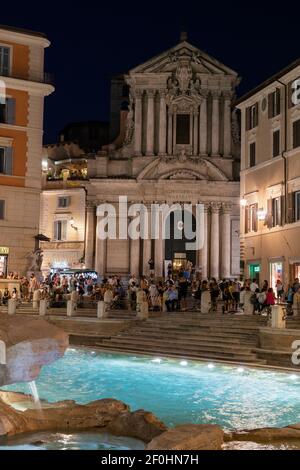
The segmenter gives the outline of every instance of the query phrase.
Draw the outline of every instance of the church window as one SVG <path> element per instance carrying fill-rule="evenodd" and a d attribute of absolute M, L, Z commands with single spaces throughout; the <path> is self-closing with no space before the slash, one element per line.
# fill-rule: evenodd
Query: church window
<path fill-rule="evenodd" d="M 176 143 L 179 144 L 189 144 L 190 142 L 190 115 L 188 114 L 179 114 L 178 116 L 177 114 Z"/>

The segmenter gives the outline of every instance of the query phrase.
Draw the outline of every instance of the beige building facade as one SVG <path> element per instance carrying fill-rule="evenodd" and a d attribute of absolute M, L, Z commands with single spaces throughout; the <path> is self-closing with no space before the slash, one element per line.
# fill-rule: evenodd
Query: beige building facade
<path fill-rule="evenodd" d="M 299 246 L 300 224 L 300 104 L 297 104 L 297 80 L 300 76 L 300 62 L 298 61 L 283 70 L 240 99 L 236 105 L 241 111 L 241 254 L 245 277 L 258 277 L 260 281 L 267 280 L 271 286 L 275 287 L 276 280 L 280 279 L 286 286 L 300 275 L 300 250 Z"/>
<path fill-rule="evenodd" d="M 41 168 L 44 102 L 45 97 L 53 92 L 54 88 L 49 84 L 44 72 L 44 50 L 51 44 L 43 34 L 1 26 L 0 31 L 0 273 L 6 274 L 11 271 L 23 274 L 27 272 L 29 264 L 28 255 L 34 251 L 37 246 L 37 242 L 35 238 L 39 233 L 39 218 L 41 183 Z"/>
<path fill-rule="evenodd" d="M 240 271 L 239 232 L 239 184 L 237 178 L 239 163 L 239 147 L 237 125 L 231 106 L 239 79 L 236 72 L 182 39 L 178 45 L 128 72 L 124 78 L 129 91 L 129 110 L 121 112 L 121 125 L 120 136 L 112 144 L 107 146 L 93 158 L 88 160 L 87 207 L 85 251 L 85 264 L 87 268 L 94 268 L 100 275 L 115 274 L 149 274 L 149 259 L 154 258 L 156 277 L 164 276 L 166 263 L 172 263 L 176 267 L 191 261 L 204 277 L 237 277 Z M 189 252 L 173 240 L 165 241 L 160 235 L 157 239 L 135 240 L 122 238 L 102 240 L 97 235 L 97 228 L 101 222 L 101 216 L 97 215 L 97 207 L 105 202 L 117 206 L 119 196 L 126 196 L 129 204 L 143 202 L 149 210 L 153 204 L 204 204 L 204 244 L 201 249 Z M 159 234 L 163 231 L 163 221 L 160 217 Z M 130 224 L 130 217 L 126 217 L 126 224 Z"/>

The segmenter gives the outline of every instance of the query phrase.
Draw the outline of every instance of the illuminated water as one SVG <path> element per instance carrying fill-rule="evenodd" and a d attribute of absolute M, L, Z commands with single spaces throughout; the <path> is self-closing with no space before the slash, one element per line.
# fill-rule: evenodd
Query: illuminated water
<path fill-rule="evenodd" d="M 207 363 L 164 359 L 155 361 L 149 357 L 139 357 L 115 354 L 106 354 L 80 349 L 70 349 L 63 358 L 51 365 L 43 368 L 42 372 L 36 383 L 40 398 L 52 402 L 68 399 L 73 399 L 80 403 L 85 403 L 101 398 L 115 398 L 123 401 L 131 406 L 132 410 L 142 408 L 153 412 L 169 426 L 181 423 L 211 423 L 218 424 L 227 429 L 239 429 L 269 426 L 283 426 L 294 423 L 300 422 L 300 375 L 253 368 L 243 368 L 236 366 L 217 365 L 213 366 Z M 28 383 L 7 387 L 7 389 L 28 393 Z"/>

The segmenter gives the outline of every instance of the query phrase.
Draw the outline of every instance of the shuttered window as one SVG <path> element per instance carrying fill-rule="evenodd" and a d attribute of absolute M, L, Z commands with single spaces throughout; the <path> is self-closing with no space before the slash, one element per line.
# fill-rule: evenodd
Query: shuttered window
<path fill-rule="evenodd" d="M 280 132 L 281 131 L 277 130 L 273 132 L 273 157 L 275 157 L 279 155 L 280 153 Z"/>
<path fill-rule="evenodd" d="M 4 76 L 8 76 L 9 75 L 10 63 L 10 48 L 6 47 L 0 46 L 0 75 Z"/>
<path fill-rule="evenodd" d="M 258 126 L 258 103 L 255 103 L 255 104 L 247 108 L 246 109 L 246 130 L 249 130 L 254 128 Z"/>
<path fill-rule="evenodd" d="M 245 209 L 245 233 L 256 232 L 258 227 L 257 224 L 258 217 L 257 219 L 258 204 L 251 204 L 253 205 L 246 206 Z"/>
<path fill-rule="evenodd" d="M 280 114 L 280 90 L 278 87 L 274 92 L 269 94 L 268 97 L 268 114 L 269 118 L 272 118 Z"/>
<path fill-rule="evenodd" d="M 58 241 L 62 241 L 66 240 L 67 234 L 67 221 L 65 220 L 58 220 L 54 222 L 54 239 Z"/>
<path fill-rule="evenodd" d="M 70 197 L 68 196 L 62 196 L 58 197 L 58 208 L 65 208 L 69 207 L 70 203 Z"/>
<path fill-rule="evenodd" d="M 254 142 L 250 144 L 249 149 L 249 166 L 252 167 L 256 165 L 256 143 Z"/>
<path fill-rule="evenodd" d="M 295 220 L 298 221 L 300 220 L 300 191 L 296 191 L 298 192 L 293 193 L 294 197 L 294 201 L 295 205 L 294 207 L 295 211 Z"/>
<path fill-rule="evenodd" d="M 4 220 L 5 218 L 5 202 L 4 200 L 0 200 L 0 220 Z"/>
<path fill-rule="evenodd" d="M 6 98 L 5 103 L 0 103 L 0 123 L 2 123 L 14 125 L 15 123 L 15 104 L 16 102 L 14 98 Z"/>
<path fill-rule="evenodd" d="M 10 147 L 0 147 L 0 174 L 11 175 L 13 174 L 13 159 L 12 148 Z"/>
<path fill-rule="evenodd" d="M 295 106 L 300 103 L 300 78 L 299 78 L 292 81 L 288 84 L 288 107 L 291 108 Z"/>
<path fill-rule="evenodd" d="M 272 207 L 273 223 L 273 227 L 275 227 L 281 225 L 282 225 L 281 203 L 281 197 L 277 197 L 272 199 Z"/>
<path fill-rule="evenodd" d="M 298 120 L 293 122 L 293 148 L 299 147 L 300 145 L 300 120 Z"/>

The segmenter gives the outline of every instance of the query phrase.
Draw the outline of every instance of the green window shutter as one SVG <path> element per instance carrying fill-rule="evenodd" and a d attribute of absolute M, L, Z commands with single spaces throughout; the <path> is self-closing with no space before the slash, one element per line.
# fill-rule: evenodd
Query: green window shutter
<path fill-rule="evenodd" d="M 258 126 L 259 120 L 259 108 L 258 101 L 255 105 L 255 111 L 256 109 L 255 116 L 255 126 Z"/>
<path fill-rule="evenodd" d="M 13 173 L 13 148 L 11 147 L 7 147 L 5 150 L 5 154 L 4 169 L 4 173 L 8 175 L 12 175 Z"/>
<path fill-rule="evenodd" d="M 7 98 L 6 103 L 6 123 L 9 124 L 14 125 L 16 120 L 16 100 L 13 98 Z"/>
<path fill-rule="evenodd" d="M 273 114 L 273 108 L 274 94 L 272 93 L 271 92 L 268 96 L 268 116 L 269 118 L 273 118 L 274 117 Z"/>
<path fill-rule="evenodd" d="M 295 192 L 289 192 L 287 198 L 287 202 L 288 206 L 287 210 L 288 214 L 288 223 L 292 223 L 295 222 Z"/>

